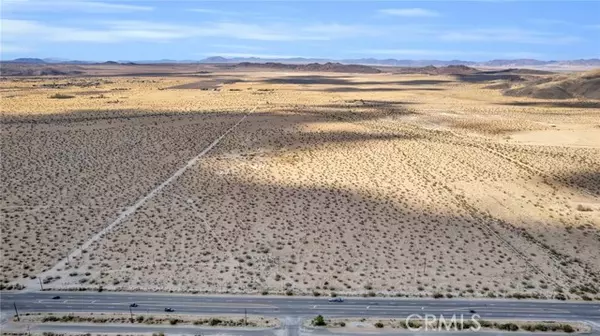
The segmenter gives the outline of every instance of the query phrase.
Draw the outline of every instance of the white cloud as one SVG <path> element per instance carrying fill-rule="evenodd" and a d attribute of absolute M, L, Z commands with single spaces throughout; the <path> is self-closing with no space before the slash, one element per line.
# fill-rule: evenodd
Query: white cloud
<path fill-rule="evenodd" d="M 409 8 L 395 9 L 391 8 L 389 9 L 383 9 L 379 10 L 379 13 L 388 15 L 406 17 L 436 17 L 440 16 L 440 13 L 431 10 L 420 8 Z"/>
<path fill-rule="evenodd" d="M 428 56 L 435 57 L 444 56 L 461 55 L 466 53 L 464 51 L 450 50 L 443 50 L 421 49 L 370 49 L 366 50 L 357 51 L 357 53 L 362 53 L 376 55 L 383 55 L 406 56 Z"/>
<path fill-rule="evenodd" d="M 474 29 L 466 31 L 449 31 L 443 32 L 438 36 L 441 40 L 453 42 L 503 42 L 512 43 L 539 44 L 558 45 L 569 44 L 581 41 L 579 37 L 557 34 L 511 28 L 495 28 L 493 29 Z"/>
<path fill-rule="evenodd" d="M 18 40 L 36 42 L 84 42 L 107 43 L 130 41 L 162 41 L 189 36 L 177 26 L 154 24 L 148 24 L 144 22 L 134 21 L 113 21 L 108 23 L 103 27 L 98 29 L 73 27 L 53 26 L 35 21 L 21 20 L 1 19 L 2 30 L 2 36 L 3 40 L 10 41 Z"/>
<path fill-rule="evenodd" d="M 333 39 L 339 36 L 339 32 L 330 34 L 313 32 L 308 29 L 304 30 L 280 24 L 272 24 L 265 26 L 254 24 L 227 22 L 204 23 L 200 25 L 170 24 L 145 21 L 121 20 L 90 22 L 91 27 L 81 27 L 50 25 L 42 22 L 26 20 L 0 19 L 2 27 L 2 38 L 7 41 L 22 40 L 37 42 L 75 42 L 114 43 L 130 41 L 168 41 L 196 37 L 218 37 L 245 40 L 270 41 L 296 41 L 307 40 L 320 41 Z"/>
<path fill-rule="evenodd" d="M 429 58 L 435 58 L 437 57 L 446 59 L 451 58 L 469 58 L 473 57 L 504 58 L 539 58 L 544 56 L 537 53 L 520 51 L 516 52 L 494 52 L 488 51 L 466 50 L 433 49 L 432 49 L 368 49 L 355 51 L 353 53 L 388 57 L 417 57 L 422 59 Z"/>
<path fill-rule="evenodd" d="M 211 47 L 229 49 L 239 50 L 254 51 L 263 50 L 266 48 L 255 46 L 246 45 L 234 44 L 212 44 Z"/>
<path fill-rule="evenodd" d="M 314 34 L 318 36 L 326 37 L 326 39 L 341 38 L 365 36 L 375 36 L 383 34 L 385 30 L 378 27 L 363 25 L 351 25 L 332 23 L 326 24 L 315 24 L 301 28 L 302 31 Z"/>
<path fill-rule="evenodd" d="M 0 53 L 22 53 L 31 51 L 31 49 L 30 48 L 17 45 L 4 42 L 0 44 Z"/>
<path fill-rule="evenodd" d="M 8 13 L 13 12 L 64 12 L 69 11 L 76 12 L 99 13 L 131 12 L 140 11 L 151 11 L 154 7 L 119 3 L 81 0 L 60 0 L 56 1 L 42 0 L 3 0 L 3 11 Z"/>
<path fill-rule="evenodd" d="M 246 53 L 242 53 L 220 52 L 213 52 L 211 53 L 206 53 L 202 55 L 207 56 L 212 56 L 216 55 L 224 57 L 235 58 L 252 58 L 273 59 L 297 58 L 303 57 L 307 56 L 288 55 L 276 54 L 264 54 Z"/>
<path fill-rule="evenodd" d="M 228 11 L 214 9 L 196 8 L 190 8 L 192 9 L 188 9 L 185 11 L 200 13 L 204 14 L 221 15 L 237 15 L 241 14 L 239 13 Z"/>

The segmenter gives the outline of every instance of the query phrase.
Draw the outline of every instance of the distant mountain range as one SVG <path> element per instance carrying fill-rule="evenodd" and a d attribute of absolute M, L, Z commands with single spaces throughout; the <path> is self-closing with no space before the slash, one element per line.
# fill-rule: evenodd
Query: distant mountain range
<path fill-rule="evenodd" d="M 286 64 L 302 64 L 317 63 L 338 62 L 344 64 L 374 65 L 379 66 L 397 66 L 410 67 L 459 65 L 474 66 L 507 67 L 548 66 L 573 66 L 600 67 L 600 59 L 596 58 L 590 59 L 569 60 L 555 61 L 544 61 L 533 59 L 522 59 L 502 60 L 500 59 L 480 62 L 457 60 L 444 61 L 440 60 L 414 60 L 380 59 L 370 58 L 335 60 L 328 59 L 306 58 L 281 58 L 267 59 L 252 57 L 241 57 L 227 58 L 219 56 L 214 56 L 199 60 L 172 60 L 168 59 L 154 60 L 141 60 L 133 61 L 127 60 L 111 61 L 103 62 L 107 64 L 163 64 L 167 63 L 176 64 L 196 64 L 200 63 L 209 64 L 232 64 L 245 62 L 260 63 L 274 62 Z M 100 62 L 96 62 L 51 58 L 19 58 L 5 62 L 34 64 L 97 64 Z"/>

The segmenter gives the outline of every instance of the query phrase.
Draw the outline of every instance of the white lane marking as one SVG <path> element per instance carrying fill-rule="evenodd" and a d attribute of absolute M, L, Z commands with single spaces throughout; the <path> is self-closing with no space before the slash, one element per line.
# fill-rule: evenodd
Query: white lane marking
<path fill-rule="evenodd" d="M 147 201 L 152 198 L 163 189 L 175 180 L 191 167 L 195 165 L 202 157 L 218 144 L 226 136 L 232 131 L 253 112 L 258 108 L 257 104 L 254 108 L 242 116 L 233 126 L 228 129 L 197 155 L 189 161 L 166 180 L 152 190 L 147 194 L 139 199 L 131 206 L 124 211 L 111 223 L 84 243 L 74 250 L 65 258 L 61 260 L 49 270 L 38 275 L 38 278 L 43 278 L 48 274 L 54 274 L 58 272 L 58 269 L 65 269 L 67 264 L 70 259 L 74 259 L 95 242 L 99 240 L 105 235 L 135 212 Z M 34 285 L 37 286 L 37 280 Z"/>

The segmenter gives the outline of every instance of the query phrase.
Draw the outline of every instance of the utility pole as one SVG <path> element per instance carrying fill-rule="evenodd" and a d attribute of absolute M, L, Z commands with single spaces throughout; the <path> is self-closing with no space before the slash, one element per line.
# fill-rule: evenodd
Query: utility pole
<path fill-rule="evenodd" d="M 20 319 L 18 311 L 16 304 L 16 302 L 13 302 L 14 307 L 16 315 L 17 321 L 20 322 Z"/>
<path fill-rule="evenodd" d="M 42 281 L 40 277 L 38 277 L 39 282 L 41 290 L 43 291 L 44 289 L 43 288 Z"/>
<path fill-rule="evenodd" d="M 134 320 L 131 306 L 129 306 L 130 316 L 131 316 L 130 320 L 132 324 Z"/>
<path fill-rule="evenodd" d="M 247 310 L 245 307 L 244 312 L 244 316 L 245 326 L 247 326 Z"/>

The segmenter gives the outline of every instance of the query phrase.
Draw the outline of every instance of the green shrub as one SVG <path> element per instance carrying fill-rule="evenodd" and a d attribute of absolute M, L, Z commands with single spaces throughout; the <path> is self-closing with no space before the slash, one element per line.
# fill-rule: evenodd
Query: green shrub
<path fill-rule="evenodd" d="M 325 326 L 326 324 L 326 323 L 323 316 L 322 315 L 318 315 L 313 319 L 312 324 L 315 326 Z"/>
<path fill-rule="evenodd" d="M 569 333 L 573 333 L 575 331 L 573 327 L 572 326 L 568 324 L 564 324 L 562 327 L 563 331 Z"/>
<path fill-rule="evenodd" d="M 221 320 L 217 318 L 211 318 L 209 321 L 209 325 L 212 326 L 216 326 L 222 323 L 222 320 Z"/>
<path fill-rule="evenodd" d="M 519 326 L 514 323 L 505 323 L 503 324 L 499 324 L 498 327 L 500 330 L 513 331 L 517 331 L 519 330 Z"/>
<path fill-rule="evenodd" d="M 383 328 L 384 326 L 384 324 L 380 322 L 377 322 L 373 325 L 377 328 Z"/>

